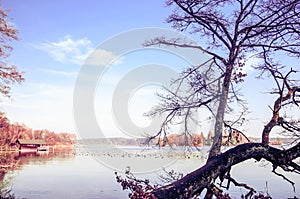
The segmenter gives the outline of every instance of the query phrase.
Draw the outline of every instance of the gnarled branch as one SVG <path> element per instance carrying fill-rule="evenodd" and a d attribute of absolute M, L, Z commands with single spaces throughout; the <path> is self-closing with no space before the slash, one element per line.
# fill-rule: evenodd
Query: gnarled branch
<path fill-rule="evenodd" d="M 294 164 L 293 160 L 300 157 L 300 143 L 294 146 L 287 150 L 282 150 L 269 146 L 267 146 L 261 143 L 247 143 L 235 147 L 215 157 L 210 159 L 205 165 L 198 169 L 188 174 L 181 179 L 171 184 L 162 187 L 157 189 L 152 192 L 157 198 L 187 198 L 191 197 L 197 193 L 201 192 L 203 189 L 207 189 L 214 180 L 221 176 L 220 174 L 230 170 L 231 167 L 246 160 L 254 158 L 254 159 L 259 160 L 263 158 L 275 165 L 282 167 L 288 166 L 289 167 L 294 167 L 295 170 L 300 171 L 298 167 Z"/>

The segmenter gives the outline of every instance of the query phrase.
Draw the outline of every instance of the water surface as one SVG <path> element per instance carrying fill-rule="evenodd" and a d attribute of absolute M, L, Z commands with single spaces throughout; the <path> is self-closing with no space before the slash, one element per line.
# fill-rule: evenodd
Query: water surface
<path fill-rule="evenodd" d="M 123 148 L 119 150 L 110 150 L 106 148 L 98 147 L 94 147 L 91 151 L 79 146 L 73 151 L 57 152 L 54 154 L 24 154 L 18 155 L 19 163 L 19 168 L 6 174 L 5 178 L 10 180 L 12 192 L 17 196 L 33 199 L 51 198 L 91 198 L 113 198 L 117 199 L 122 198 L 127 198 L 128 192 L 122 191 L 121 187 L 115 180 L 114 172 L 117 171 L 120 175 L 129 166 L 136 176 L 142 178 L 147 177 L 153 182 L 160 182 L 159 175 L 165 174 L 162 169 L 179 171 L 185 174 L 192 171 L 205 163 L 206 154 L 205 150 L 199 152 L 195 151 L 191 153 L 188 152 L 184 153 L 180 150 L 171 151 L 167 150 L 159 151 L 155 149 L 146 151 L 139 147 Z M 287 176 L 296 183 L 296 193 L 294 193 L 291 185 L 271 172 L 271 165 L 264 162 L 256 163 L 253 159 L 236 166 L 232 170 L 232 175 L 238 182 L 247 182 L 248 185 L 263 193 L 267 192 L 274 198 L 300 197 L 300 179 L 298 175 L 294 174 L 287 174 Z M 239 188 L 232 188 L 228 191 L 236 198 L 240 198 L 240 194 L 247 194 L 246 190 Z"/>

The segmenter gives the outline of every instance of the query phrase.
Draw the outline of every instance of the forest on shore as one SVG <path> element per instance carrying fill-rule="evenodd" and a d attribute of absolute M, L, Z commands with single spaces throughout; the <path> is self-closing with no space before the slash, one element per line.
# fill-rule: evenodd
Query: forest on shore
<path fill-rule="evenodd" d="M 19 139 L 28 139 L 32 140 L 39 139 L 45 140 L 47 144 L 51 146 L 58 145 L 71 145 L 75 143 L 76 141 L 76 135 L 72 133 L 62 132 L 57 133 L 46 129 L 39 130 L 35 130 L 29 127 L 24 124 L 16 123 L 11 123 L 4 112 L 0 112 L 0 144 L 1 150 L 8 150 L 14 148 L 15 143 Z"/>

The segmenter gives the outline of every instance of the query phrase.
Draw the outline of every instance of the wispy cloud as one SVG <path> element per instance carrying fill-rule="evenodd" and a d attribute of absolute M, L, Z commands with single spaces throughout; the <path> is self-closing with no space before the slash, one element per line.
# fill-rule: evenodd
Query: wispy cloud
<path fill-rule="evenodd" d="M 254 54 L 249 54 L 244 61 L 245 63 L 245 65 L 243 69 L 243 72 L 248 74 L 252 72 L 253 70 L 254 72 L 254 68 L 253 67 L 257 66 L 257 65 L 259 62 L 260 61 L 258 57 Z"/>
<path fill-rule="evenodd" d="M 66 35 L 63 39 L 57 42 L 42 42 L 38 44 L 33 44 L 32 46 L 47 53 L 56 61 L 63 63 L 71 63 L 79 65 L 83 64 L 83 63 L 91 65 L 104 65 L 120 63 L 120 59 L 115 59 L 118 57 L 114 53 L 103 49 L 95 49 L 91 41 L 86 38 L 82 38 L 77 40 L 73 39 L 71 35 Z"/>
<path fill-rule="evenodd" d="M 68 35 L 63 38 L 63 40 L 56 42 L 43 42 L 37 45 L 36 44 L 32 45 L 36 48 L 46 52 L 55 60 L 59 62 L 65 63 L 82 64 L 83 62 L 87 57 L 93 50 L 92 44 L 91 41 L 86 38 L 82 38 L 77 40 L 74 40 L 71 35 Z"/>
<path fill-rule="evenodd" d="M 43 68 L 41 68 L 37 69 L 43 72 L 55 75 L 66 76 L 72 77 L 76 77 L 78 73 L 76 72 L 70 72 L 55 70 Z"/>
<path fill-rule="evenodd" d="M 85 63 L 89 65 L 102 65 L 106 66 L 110 64 L 118 64 L 122 63 L 123 58 L 118 57 L 112 52 L 102 49 L 95 49 L 89 56 L 86 61 Z"/>

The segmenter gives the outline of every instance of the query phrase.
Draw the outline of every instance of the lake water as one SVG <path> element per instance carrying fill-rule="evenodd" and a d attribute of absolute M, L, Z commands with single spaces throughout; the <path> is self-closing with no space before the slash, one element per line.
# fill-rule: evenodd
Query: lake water
<path fill-rule="evenodd" d="M 120 185 L 116 182 L 114 172 L 117 171 L 122 175 L 126 167 L 130 166 L 131 170 L 139 178 L 147 178 L 154 182 L 160 182 L 158 176 L 164 174 L 163 168 L 169 171 L 173 169 L 185 174 L 192 171 L 200 166 L 204 164 L 207 154 L 205 149 L 199 152 L 195 151 L 191 153 L 188 152 L 184 153 L 180 150 L 171 151 L 167 150 L 150 150 L 144 151 L 140 148 L 134 148 L 130 147 L 111 150 L 97 146 L 90 147 L 88 150 L 78 145 L 74 151 L 58 151 L 54 153 L 46 153 L 16 154 L 15 159 L 19 160 L 19 168 L 6 174 L 3 181 L 9 182 L 12 191 L 17 196 L 24 198 L 34 199 L 73 198 L 92 199 L 105 198 L 114 199 L 127 198 L 128 192 L 122 190 Z M 300 180 L 299 175 L 293 174 L 285 174 L 288 178 L 296 183 L 296 193 L 294 193 L 291 185 L 275 174 L 271 173 L 271 165 L 262 161 L 257 163 L 253 160 L 249 160 L 233 168 L 231 174 L 238 182 L 245 182 L 257 190 L 265 193 L 266 189 L 271 196 L 275 199 L 279 199 L 297 196 L 300 197 Z M 233 188 L 228 191 L 236 198 L 240 198 L 241 193 L 247 193 L 245 189 Z"/>

